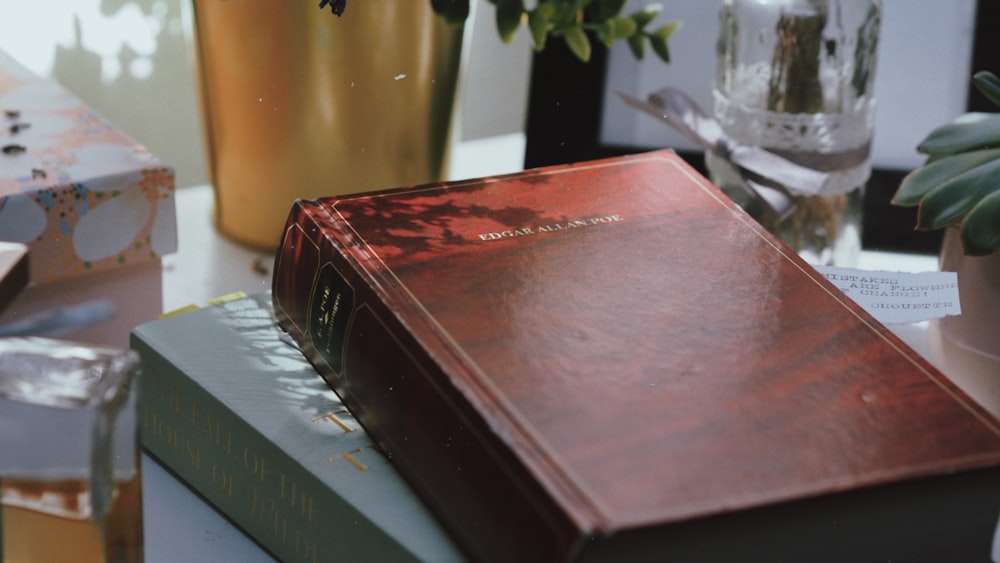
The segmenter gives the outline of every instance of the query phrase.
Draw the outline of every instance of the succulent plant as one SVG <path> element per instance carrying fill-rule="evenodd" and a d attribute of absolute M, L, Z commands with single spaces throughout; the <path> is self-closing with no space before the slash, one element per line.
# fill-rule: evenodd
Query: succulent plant
<path fill-rule="evenodd" d="M 899 206 L 918 206 L 916 229 L 931 230 L 958 225 L 964 251 L 968 255 L 986 255 L 1000 249 L 1000 113 L 964 113 L 952 122 L 934 129 L 917 147 L 918 152 L 928 155 L 925 164 L 904 177 L 892 201 Z M 982 71 L 975 74 L 972 79 L 974 86 L 993 104 L 1000 106 L 1000 80 L 992 72 Z"/>

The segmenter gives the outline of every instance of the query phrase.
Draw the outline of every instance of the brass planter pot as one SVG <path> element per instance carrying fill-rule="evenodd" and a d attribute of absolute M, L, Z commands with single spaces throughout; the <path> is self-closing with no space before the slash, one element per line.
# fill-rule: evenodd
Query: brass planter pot
<path fill-rule="evenodd" d="M 449 26 L 434 14 L 428 1 L 368 0 L 352 3 L 343 17 L 336 17 L 312 0 L 194 0 L 200 92 L 209 174 L 216 196 L 215 220 L 218 229 L 228 237 L 251 246 L 271 250 L 277 246 L 283 224 L 294 200 L 423 183 L 443 179 L 461 58 L 462 29 Z"/>

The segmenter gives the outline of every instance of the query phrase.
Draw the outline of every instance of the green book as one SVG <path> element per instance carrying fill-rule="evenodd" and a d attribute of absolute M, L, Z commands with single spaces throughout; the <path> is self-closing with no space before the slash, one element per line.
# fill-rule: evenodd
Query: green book
<path fill-rule="evenodd" d="M 133 330 L 130 345 L 142 356 L 142 443 L 146 449 L 270 552 L 286 563 L 331 561 L 456 561 L 464 558 L 441 527 L 298 349 L 285 341 L 273 317 L 270 293 L 234 300 L 146 323 Z"/>

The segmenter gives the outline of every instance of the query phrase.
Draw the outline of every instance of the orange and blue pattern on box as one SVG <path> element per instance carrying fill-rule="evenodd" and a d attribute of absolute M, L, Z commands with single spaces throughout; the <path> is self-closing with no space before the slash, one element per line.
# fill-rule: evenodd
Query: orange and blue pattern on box
<path fill-rule="evenodd" d="M 32 283 L 41 283 L 154 259 L 177 250 L 174 192 L 174 170 L 53 81 L 38 78 L 0 51 L 0 230 L 0 240 L 25 243 L 29 246 Z"/>

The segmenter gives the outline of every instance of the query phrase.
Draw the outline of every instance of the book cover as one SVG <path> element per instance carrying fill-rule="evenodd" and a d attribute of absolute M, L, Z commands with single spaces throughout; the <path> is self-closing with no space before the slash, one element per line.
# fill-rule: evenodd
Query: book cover
<path fill-rule="evenodd" d="M 458 561 L 463 559 L 451 540 L 297 348 L 282 339 L 272 312 L 269 293 L 218 304 L 143 324 L 132 332 L 132 345 L 142 358 L 141 394 L 142 446 L 272 554 L 285 563 L 339 561 Z"/>
<path fill-rule="evenodd" d="M 485 561 L 644 559 L 654 560 L 864 560 L 880 558 L 987 556 L 1000 507 L 1000 425 L 942 375 L 738 208 L 670 150 L 533 170 L 517 174 L 295 203 L 275 263 L 273 291 L 276 315 L 332 387 L 468 552 Z"/>

